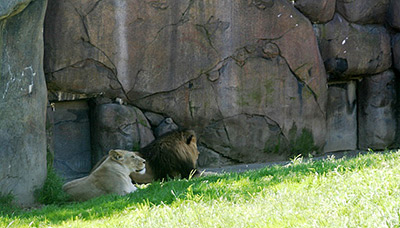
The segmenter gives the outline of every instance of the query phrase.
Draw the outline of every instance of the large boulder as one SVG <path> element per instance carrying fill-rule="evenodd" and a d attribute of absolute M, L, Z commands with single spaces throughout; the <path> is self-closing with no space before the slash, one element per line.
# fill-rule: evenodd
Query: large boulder
<path fill-rule="evenodd" d="M 47 96 L 43 67 L 43 23 L 47 0 L 22 1 L 14 0 L 1 0 L 0 5 L 0 55 L 1 60 L 0 75 L 0 153 L 0 195 L 11 194 L 15 196 L 16 202 L 22 205 L 30 205 L 34 203 L 34 191 L 42 186 L 46 177 L 46 135 L 45 128 Z"/>
<path fill-rule="evenodd" d="M 80 94 L 85 94 L 85 97 L 91 97 L 99 95 L 104 95 L 110 97 L 124 97 L 121 83 L 116 76 L 117 69 L 111 59 L 112 55 L 107 50 L 103 50 L 97 46 L 89 37 L 88 28 L 93 25 L 87 23 L 87 15 L 98 3 L 91 1 L 57 1 L 49 1 L 47 9 L 45 24 L 45 52 L 44 67 L 48 88 L 50 93 L 57 92 Z M 107 22 L 103 20 L 99 20 L 96 25 L 107 31 L 118 33 L 111 28 L 114 26 L 111 21 Z M 110 45 L 114 44 L 114 38 L 106 37 L 110 39 Z M 107 28 L 103 26 L 112 26 Z"/>
<path fill-rule="evenodd" d="M 315 29 L 318 37 L 322 57 L 325 63 L 326 69 L 330 76 L 330 80 L 334 80 L 346 78 L 353 76 L 377 74 L 386 70 L 391 67 L 392 62 L 390 36 L 386 29 L 382 26 L 376 25 L 365 25 L 365 26 L 349 23 L 337 13 L 333 20 L 326 24 L 315 25 Z"/>
<path fill-rule="evenodd" d="M 64 181 L 68 181 L 88 175 L 92 167 L 91 158 L 90 120 L 89 122 L 90 111 L 87 102 L 83 100 L 76 101 L 58 102 L 52 104 L 53 108 L 48 115 L 53 117 L 51 128 L 52 136 L 51 140 L 53 144 L 54 156 L 53 165 L 57 173 L 62 177 Z"/>
<path fill-rule="evenodd" d="M 390 0 L 338 0 L 336 5 L 337 11 L 349 21 L 354 23 L 363 24 L 382 24 L 385 20 Z"/>
<path fill-rule="evenodd" d="M 393 64 L 396 69 L 400 72 L 400 33 L 394 36 L 392 40 L 393 60 Z"/>
<path fill-rule="evenodd" d="M 336 4 L 336 0 L 321 0 L 317 1 L 313 0 L 296 0 L 294 3 L 296 8 L 297 8 L 314 23 L 323 23 L 327 22 L 333 18 L 335 11 Z"/>
<path fill-rule="evenodd" d="M 5 0 L 0 3 L 0 20 L 2 20 L 13 16 L 23 11 L 32 0 Z"/>
<path fill-rule="evenodd" d="M 116 104 L 100 104 L 95 107 L 93 112 L 92 145 L 92 162 L 94 166 L 104 155 L 108 154 L 110 149 L 121 149 L 137 151 L 154 140 L 150 125 L 142 112 L 138 108 L 131 106 Z"/>
<path fill-rule="evenodd" d="M 55 0 L 49 6 L 46 24 L 46 54 L 45 67 L 50 90 L 73 93 L 102 94 L 107 97 L 122 96 L 127 102 L 144 110 L 162 114 L 172 118 L 179 127 L 194 128 L 199 135 L 199 142 L 211 150 L 237 161 L 250 162 L 282 158 L 283 144 L 289 144 L 305 131 L 310 132 L 310 142 L 322 148 L 325 138 L 325 113 L 327 93 L 325 70 L 310 21 L 285 0 L 265 1 L 123 1 L 105 0 L 94 3 L 76 0 L 68 1 Z M 101 79 L 101 89 L 87 78 L 94 74 Z M 270 153 L 276 150 L 280 153 Z"/>
<path fill-rule="evenodd" d="M 370 148 L 376 150 L 380 150 L 393 147 L 395 143 L 396 128 L 397 124 L 395 109 L 396 99 L 395 74 L 391 71 L 385 71 L 383 73 L 364 78 L 361 82 L 359 86 L 358 100 L 359 104 L 358 122 L 359 140 L 359 149 L 365 149 Z"/>
<path fill-rule="evenodd" d="M 400 1 L 396 0 L 390 0 L 390 4 L 388 10 L 387 16 L 387 20 L 391 27 L 396 28 L 394 29 L 400 30 Z"/>
<path fill-rule="evenodd" d="M 349 81 L 351 82 L 330 85 L 328 91 L 327 118 L 327 133 L 326 144 L 324 148 L 324 152 L 329 152 L 351 150 L 357 149 L 357 100 L 356 87 L 357 85 L 355 81 Z"/>

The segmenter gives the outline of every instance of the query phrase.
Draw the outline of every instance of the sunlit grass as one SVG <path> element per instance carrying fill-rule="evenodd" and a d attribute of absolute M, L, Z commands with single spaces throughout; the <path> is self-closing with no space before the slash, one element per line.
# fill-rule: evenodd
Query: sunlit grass
<path fill-rule="evenodd" d="M 176 180 L 144 186 L 136 192 L 125 197 L 115 196 L 105 196 L 82 203 L 71 203 L 63 205 L 48 205 L 40 209 L 26 211 L 15 209 L 0 210 L 0 227 L 151 227 L 399 227 L 400 199 L 400 152 L 379 154 L 370 154 L 351 159 L 328 159 L 321 161 L 304 161 L 300 159 L 293 159 L 292 163 L 286 166 L 275 166 L 239 174 L 234 173 L 217 176 L 211 176 L 189 180 Z"/>

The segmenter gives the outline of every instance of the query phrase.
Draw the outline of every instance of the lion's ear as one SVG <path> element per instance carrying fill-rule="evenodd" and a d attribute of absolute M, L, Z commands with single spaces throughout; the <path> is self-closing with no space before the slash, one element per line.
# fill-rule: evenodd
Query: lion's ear
<path fill-rule="evenodd" d="M 115 150 L 110 150 L 109 152 L 109 156 L 112 157 L 110 158 L 116 161 L 120 161 L 123 160 L 124 156 L 123 153 L 120 152 Z"/>
<path fill-rule="evenodd" d="M 187 144 L 190 145 L 192 143 L 196 144 L 196 136 L 192 135 L 189 135 L 189 136 L 186 141 Z"/>
<path fill-rule="evenodd" d="M 133 153 L 137 156 L 142 157 L 140 153 L 137 151 L 133 151 Z"/>

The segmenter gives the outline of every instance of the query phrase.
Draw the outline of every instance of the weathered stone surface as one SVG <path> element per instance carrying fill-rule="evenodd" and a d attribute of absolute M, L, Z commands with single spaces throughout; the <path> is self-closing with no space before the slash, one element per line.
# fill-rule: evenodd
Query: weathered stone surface
<path fill-rule="evenodd" d="M 354 23 L 363 24 L 381 24 L 385 21 L 386 13 L 388 9 L 389 3 L 390 0 L 337 0 L 336 8 L 339 13 L 349 21 Z"/>
<path fill-rule="evenodd" d="M 88 72 L 82 63 L 90 62 L 110 73 L 105 78 L 113 78 L 123 87 L 103 92 L 112 97 L 112 91 L 123 91 L 129 102 L 143 109 L 169 116 L 180 126 L 195 129 L 204 145 L 222 155 L 242 161 L 268 160 L 275 156 L 265 152 L 270 146 L 265 144 L 278 144 L 274 140 L 279 138 L 285 141 L 289 131 L 295 129 L 299 135 L 304 128 L 311 132 L 315 144 L 321 147 L 325 141 L 326 76 L 315 37 L 310 22 L 286 0 L 264 1 L 121 1 L 104 0 L 94 3 L 74 0 L 67 2 L 56 0 L 50 5 L 46 25 L 46 70 L 52 89 L 80 93 L 99 92 L 89 83 L 62 88 L 63 80 L 68 81 L 71 76 L 83 82 Z M 52 77 L 68 68 L 74 73 Z M 222 141 L 226 144 L 223 149 L 219 145 Z M 236 130 L 240 130 L 240 135 L 234 136 Z M 222 131 L 226 134 L 216 134 Z"/>
<path fill-rule="evenodd" d="M 116 77 L 116 70 L 117 70 L 105 52 L 97 47 L 92 43 L 88 33 L 87 15 L 98 3 L 91 1 L 75 1 L 50 1 L 47 10 L 45 25 L 45 55 L 44 66 L 48 88 L 50 92 L 54 91 L 81 94 L 85 94 L 89 96 L 104 95 L 111 97 L 124 97 L 121 84 Z M 97 25 L 102 26 L 108 25 L 103 20 L 100 20 Z"/>
<path fill-rule="evenodd" d="M 249 163 L 256 162 L 279 160 L 285 159 L 288 154 L 288 151 L 284 151 L 279 148 L 287 145 L 287 140 L 283 132 L 275 122 L 267 117 L 255 115 L 240 114 L 240 115 L 229 117 L 208 125 L 204 130 L 201 140 L 201 144 L 213 150 L 222 156 L 229 157 L 232 161 Z"/>
<path fill-rule="evenodd" d="M 357 149 L 357 103 L 356 84 L 355 80 L 350 82 L 341 84 L 330 85 L 328 91 L 327 116 L 327 135 L 326 144 L 324 148 L 324 152 L 342 151 L 349 150 L 353 150 Z"/>
<path fill-rule="evenodd" d="M 161 124 L 161 122 L 165 119 L 162 115 L 151 112 L 144 112 L 144 114 L 148 120 L 151 125 L 151 126 L 156 127 Z"/>
<path fill-rule="evenodd" d="M 145 146 L 149 143 L 154 140 L 154 137 L 151 130 L 150 125 L 142 112 L 137 107 L 115 104 L 103 104 L 95 107 L 93 115 L 92 148 L 92 162 L 94 166 L 103 156 L 107 154 L 110 149 L 119 149 L 132 150 L 136 151 L 140 148 Z"/>
<path fill-rule="evenodd" d="M 2 20 L 6 18 L 11 17 L 23 11 L 26 7 L 32 0 L 5 0 L 0 2 L 0 20 Z"/>
<path fill-rule="evenodd" d="M 336 14 L 333 20 L 324 25 L 316 25 L 316 31 L 318 38 L 322 57 L 327 71 L 331 77 L 330 80 L 342 79 L 350 76 L 354 76 L 374 74 L 382 72 L 391 67 L 392 61 L 391 54 L 390 37 L 387 31 L 383 26 L 371 25 L 367 25 L 363 26 L 349 23 L 343 18 L 340 15 Z"/>
<path fill-rule="evenodd" d="M 316 23 L 323 23 L 327 22 L 333 18 L 335 11 L 336 4 L 336 0 L 321 0 L 317 1 L 311 0 L 296 0 L 294 4 L 295 4 L 296 9 L 297 8 L 307 17 L 313 22 Z"/>
<path fill-rule="evenodd" d="M 358 96 L 359 108 L 358 119 L 359 141 L 359 149 L 365 149 L 370 148 L 376 150 L 390 148 L 395 143 L 396 123 L 395 109 L 394 109 L 396 102 L 395 77 L 394 73 L 391 71 L 386 71 L 386 72 L 376 75 L 364 78 L 360 83 Z"/>
<path fill-rule="evenodd" d="M 387 14 L 387 20 L 391 27 L 400 30 L 400 1 L 396 0 L 390 0 L 390 3 Z"/>
<path fill-rule="evenodd" d="M 155 137 L 159 137 L 164 134 L 178 129 L 178 127 L 171 118 L 165 118 L 158 126 L 154 131 L 154 135 Z"/>
<path fill-rule="evenodd" d="M 198 167 L 220 167 L 234 164 L 231 159 L 226 158 L 215 152 L 203 146 L 198 146 L 198 151 L 200 152 L 199 157 L 197 163 Z"/>
<path fill-rule="evenodd" d="M 46 147 L 45 116 L 47 99 L 46 87 L 42 65 L 43 55 L 43 21 L 47 0 L 23 1 L 2 1 L 0 4 L 0 56 L 1 60 L 0 75 L 0 171 L 0 195 L 12 193 L 19 204 L 28 205 L 34 203 L 34 191 L 42 186 L 46 177 Z"/>
<path fill-rule="evenodd" d="M 59 102 L 53 104 L 54 110 L 51 114 L 54 116 L 53 135 L 52 139 L 54 144 L 54 159 L 53 166 L 57 172 L 66 182 L 75 179 L 88 175 L 92 167 L 91 158 L 90 122 L 89 121 L 89 107 L 86 101 L 81 101 Z"/>
<path fill-rule="evenodd" d="M 400 33 L 398 34 L 397 34 L 393 37 L 392 42 L 393 48 L 392 46 L 393 54 L 393 64 L 395 68 L 399 71 L 400 71 Z"/>
<path fill-rule="evenodd" d="M 49 103 L 48 101 L 47 105 L 46 114 L 46 134 L 47 154 L 47 163 L 48 167 L 53 167 L 54 155 L 54 142 L 53 138 L 54 136 L 53 132 L 54 128 L 54 103 Z"/>

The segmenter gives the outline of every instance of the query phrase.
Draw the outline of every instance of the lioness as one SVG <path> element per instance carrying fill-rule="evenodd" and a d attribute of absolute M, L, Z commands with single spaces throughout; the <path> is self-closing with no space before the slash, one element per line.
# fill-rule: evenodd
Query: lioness
<path fill-rule="evenodd" d="M 124 150 L 110 150 L 107 158 L 89 175 L 85 177 L 71 181 L 63 185 L 63 190 L 70 195 L 72 200 L 77 201 L 84 201 L 101 195 L 113 193 L 120 195 L 124 195 L 135 191 L 136 187 L 133 185 L 129 176 L 130 173 L 145 173 L 145 160 L 139 156 L 137 152 L 132 152 Z"/>

